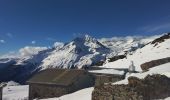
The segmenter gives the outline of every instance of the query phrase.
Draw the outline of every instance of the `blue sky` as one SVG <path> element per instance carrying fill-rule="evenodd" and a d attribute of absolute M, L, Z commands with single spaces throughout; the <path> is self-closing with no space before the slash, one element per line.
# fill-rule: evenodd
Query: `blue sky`
<path fill-rule="evenodd" d="M 77 36 L 81 34 L 88 34 L 92 36 L 97 38 L 106 37 L 120 36 L 135 35 L 153 35 L 161 33 L 170 31 L 170 0 L 0 0 L 0 55 L 11 51 L 15 51 L 25 46 L 50 46 L 56 41 L 66 42 L 71 40 Z"/>

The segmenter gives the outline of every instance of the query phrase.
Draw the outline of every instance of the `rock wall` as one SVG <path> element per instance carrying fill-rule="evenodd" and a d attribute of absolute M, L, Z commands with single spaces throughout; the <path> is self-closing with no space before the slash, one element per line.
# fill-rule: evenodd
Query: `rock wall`
<path fill-rule="evenodd" d="M 155 46 L 159 43 L 164 42 L 166 38 L 167 39 L 170 39 L 170 33 L 168 33 L 164 35 L 159 38 L 158 38 L 151 42 L 151 44 L 155 44 Z"/>
<path fill-rule="evenodd" d="M 124 84 L 120 85 L 117 85 L 105 84 L 101 86 L 96 86 L 92 94 L 92 100 L 145 100 L 162 99 L 170 96 L 170 78 L 167 77 L 163 75 L 158 75 L 159 74 L 155 75 L 149 76 L 151 75 L 149 75 L 143 79 L 142 80 L 135 77 L 129 77 L 128 81 L 130 82 L 126 85 Z"/>
<path fill-rule="evenodd" d="M 29 100 L 32 100 L 36 98 L 41 99 L 43 98 L 58 97 L 63 95 L 69 93 L 69 89 L 66 88 L 68 87 L 57 86 L 53 85 L 49 85 L 37 84 L 30 84 L 29 87 Z"/>
<path fill-rule="evenodd" d="M 170 62 L 170 57 L 166 57 L 168 58 L 165 58 L 154 60 L 141 64 L 141 69 L 144 71 L 146 71 L 150 68 L 163 64 Z"/>
<path fill-rule="evenodd" d="M 113 62 L 117 60 L 122 59 L 126 57 L 126 55 L 117 55 L 119 56 L 115 56 L 111 58 L 107 58 L 109 59 L 109 62 Z"/>
<path fill-rule="evenodd" d="M 124 77 L 122 76 L 120 76 L 116 75 L 118 76 L 114 75 L 94 75 L 96 76 L 95 81 L 95 86 L 99 86 L 105 84 L 103 83 L 107 83 L 111 82 L 111 83 L 122 80 Z"/>

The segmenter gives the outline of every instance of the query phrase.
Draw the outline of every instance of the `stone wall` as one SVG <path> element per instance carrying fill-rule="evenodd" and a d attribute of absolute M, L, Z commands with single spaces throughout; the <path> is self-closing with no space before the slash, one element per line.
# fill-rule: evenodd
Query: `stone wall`
<path fill-rule="evenodd" d="M 146 71 L 150 68 L 163 64 L 170 62 L 170 57 L 166 57 L 168 58 L 156 59 L 158 60 L 152 60 L 152 61 L 141 64 L 141 69 L 144 71 Z"/>
<path fill-rule="evenodd" d="M 84 74 L 78 76 L 80 77 L 76 79 L 72 85 L 68 86 L 70 88 L 70 92 L 74 92 L 78 90 L 82 90 L 81 89 L 90 87 L 94 86 L 95 82 L 95 80 L 94 76 L 90 75 L 84 75 L 86 74 L 82 75 Z"/>
<path fill-rule="evenodd" d="M 151 75 L 153 76 L 148 75 L 146 78 L 142 79 L 142 80 L 135 77 L 131 77 L 127 80 L 130 82 L 126 85 L 125 84 L 119 85 L 115 85 L 107 84 L 100 86 L 95 87 L 95 88 L 92 94 L 92 100 L 146 100 L 159 99 L 163 99 L 170 96 L 170 78 L 167 77 L 163 75 L 158 75 L 158 74 L 156 75 Z"/>
<path fill-rule="evenodd" d="M 96 77 L 95 82 L 95 86 L 99 86 L 105 84 L 103 83 L 107 83 L 111 82 L 111 83 L 122 80 L 123 78 L 123 76 L 120 76 L 116 75 L 118 76 L 114 75 L 95 75 Z"/>
<path fill-rule="evenodd" d="M 37 84 L 30 84 L 29 87 L 29 100 L 34 100 L 32 99 L 38 98 L 42 99 L 43 98 L 58 97 L 63 95 L 69 93 L 69 89 L 68 91 L 67 87 L 57 86 L 53 85 L 49 85 Z"/>

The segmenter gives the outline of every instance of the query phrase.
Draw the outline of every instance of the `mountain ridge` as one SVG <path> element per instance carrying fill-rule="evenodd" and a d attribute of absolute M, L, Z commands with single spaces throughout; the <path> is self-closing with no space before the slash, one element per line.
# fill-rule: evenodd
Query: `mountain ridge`
<path fill-rule="evenodd" d="M 5 81 L 14 80 L 21 83 L 26 81 L 30 76 L 39 71 L 42 70 L 49 68 L 78 68 L 80 69 L 86 67 L 90 67 L 94 64 L 100 61 L 104 61 L 108 58 L 113 57 L 117 55 L 124 55 L 128 53 L 133 53 L 135 50 L 140 48 L 150 42 L 154 40 L 154 39 L 159 36 L 152 37 L 138 38 L 136 39 L 132 37 L 127 38 L 122 40 L 118 39 L 118 40 L 114 39 L 108 40 L 110 39 L 104 40 L 106 41 L 102 40 L 96 39 L 88 35 L 83 36 L 85 37 L 79 37 L 72 40 L 71 42 L 63 44 L 64 43 L 59 43 L 54 46 L 51 48 L 37 48 L 38 52 L 34 51 L 31 54 L 31 50 L 34 50 L 33 47 L 31 48 L 28 47 L 19 51 L 28 53 L 29 56 L 24 56 L 13 58 L 6 58 L 9 60 L 8 62 L 3 64 L 5 61 L 4 59 L 0 59 L 1 71 L 0 80 Z M 7 73 L 11 73 L 8 76 Z"/>

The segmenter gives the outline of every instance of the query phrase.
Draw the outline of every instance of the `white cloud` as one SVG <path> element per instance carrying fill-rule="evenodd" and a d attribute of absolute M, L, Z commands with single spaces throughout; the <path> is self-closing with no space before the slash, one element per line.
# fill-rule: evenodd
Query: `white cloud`
<path fill-rule="evenodd" d="M 14 51 L 12 51 L 8 52 L 8 53 L 1 56 L 0 58 L 19 58 L 19 56 L 20 56 L 18 52 Z"/>
<path fill-rule="evenodd" d="M 25 47 L 20 49 L 19 52 L 21 56 L 28 57 L 33 55 L 38 54 L 38 52 L 42 51 L 47 49 L 47 47 L 37 47 L 27 46 Z"/>
<path fill-rule="evenodd" d="M 14 36 L 10 33 L 5 34 L 10 38 L 12 38 Z"/>
<path fill-rule="evenodd" d="M 23 48 L 22 48 L 18 51 L 11 51 L 6 54 L 5 54 L 1 56 L 0 57 L 1 58 L 17 58 L 26 57 L 30 57 L 37 54 L 41 51 L 48 49 L 47 47 L 39 47 L 27 46 Z"/>
<path fill-rule="evenodd" d="M 31 41 L 31 44 L 36 44 L 36 41 Z"/>
<path fill-rule="evenodd" d="M 164 23 L 166 24 L 155 25 L 151 26 L 153 25 L 149 26 L 146 26 L 140 29 L 143 30 L 146 32 L 157 32 L 158 31 L 170 29 L 170 23 Z"/>
<path fill-rule="evenodd" d="M 150 30 L 151 31 L 155 31 L 167 28 L 170 28 L 170 23 L 168 24 L 160 25 L 155 27 Z"/>
<path fill-rule="evenodd" d="M 5 43 L 5 40 L 0 40 L 0 43 Z"/>
<path fill-rule="evenodd" d="M 56 48 L 60 48 L 64 46 L 64 43 L 60 42 L 55 42 L 53 46 Z"/>

